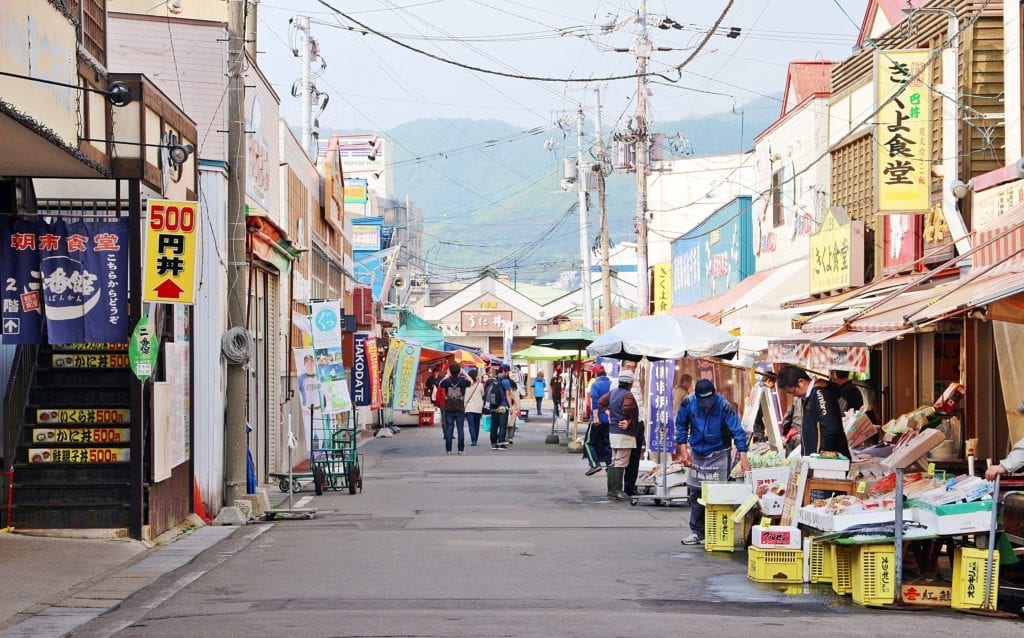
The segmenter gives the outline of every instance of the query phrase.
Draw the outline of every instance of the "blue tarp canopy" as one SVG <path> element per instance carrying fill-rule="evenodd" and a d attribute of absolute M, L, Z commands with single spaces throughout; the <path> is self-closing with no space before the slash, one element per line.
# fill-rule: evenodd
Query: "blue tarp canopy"
<path fill-rule="evenodd" d="M 424 347 L 440 351 L 446 351 L 443 333 L 430 323 L 407 310 L 401 310 L 399 318 L 400 326 L 396 334 L 397 337 L 410 339 L 415 341 Z"/>

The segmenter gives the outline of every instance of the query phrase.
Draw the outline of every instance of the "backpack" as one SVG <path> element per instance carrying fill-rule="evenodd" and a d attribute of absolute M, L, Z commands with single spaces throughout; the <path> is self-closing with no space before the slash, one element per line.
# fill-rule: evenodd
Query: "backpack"
<path fill-rule="evenodd" d="M 505 393 L 501 379 L 496 378 L 489 380 L 484 390 L 484 411 L 492 411 L 502 406 L 505 398 Z"/>
<path fill-rule="evenodd" d="M 434 390 L 432 396 L 432 401 L 435 406 L 439 407 L 443 407 L 446 402 L 446 389 L 439 383 L 435 385 Z"/>
<path fill-rule="evenodd" d="M 446 390 L 444 402 L 445 410 L 449 412 L 464 412 L 465 409 L 464 394 L 463 388 L 458 384 L 458 380 L 452 380 Z"/>

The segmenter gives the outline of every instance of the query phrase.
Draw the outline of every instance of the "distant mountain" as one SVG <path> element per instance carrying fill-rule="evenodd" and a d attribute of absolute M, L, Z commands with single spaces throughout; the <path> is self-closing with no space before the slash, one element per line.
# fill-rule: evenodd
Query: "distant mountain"
<path fill-rule="evenodd" d="M 559 272 L 579 267 L 579 216 L 569 210 L 577 203 L 577 194 L 560 191 L 561 158 L 575 153 L 575 127 L 563 135 L 547 130 L 524 131 L 503 121 L 420 119 L 385 132 L 394 142 L 393 150 L 395 195 L 408 196 L 425 215 L 424 255 L 431 276 L 472 279 L 485 268 L 513 271 L 520 281 L 549 282 L 557 278 Z M 777 119 L 779 99 L 760 98 L 743 106 L 741 112 L 730 112 L 655 124 L 652 130 L 681 137 L 667 143 L 666 158 L 685 154 L 712 155 L 752 148 L 752 138 Z M 615 172 L 607 180 L 607 205 L 612 242 L 632 240 L 635 203 L 635 175 Z M 594 192 L 588 214 L 589 242 L 594 243 L 598 235 L 598 206 Z M 551 137 L 556 147 L 554 151 L 545 150 L 545 140 Z"/>

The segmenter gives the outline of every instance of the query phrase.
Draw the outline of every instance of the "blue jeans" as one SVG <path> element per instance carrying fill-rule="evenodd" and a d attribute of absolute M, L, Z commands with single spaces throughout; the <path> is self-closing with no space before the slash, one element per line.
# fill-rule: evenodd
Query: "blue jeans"
<path fill-rule="evenodd" d="M 465 412 L 465 418 L 470 437 L 471 445 L 476 446 L 478 442 L 482 413 L 477 413 Z"/>
<path fill-rule="evenodd" d="M 542 413 L 542 402 L 544 397 L 542 396 L 540 397 L 535 397 L 537 410 L 537 414 L 539 417 Z"/>
<path fill-rule="evenodd" d="M 444 415 L 444 423 L 443 427 L 446 452 L 452 452 L 452 443 L 455 429 L 457 426 L 458 438 L 458 452 L 464 451 L 464 413 L 460 412 L 445 411 Z"/>
<path fill-rule="evenodd" d="M 490 432 L 490 440 L 492 447 L 506 444 L 507 426 L 509 415 L 508 408 L 504 408 L 501 412 L 492 412 L 492 424 Z"/>

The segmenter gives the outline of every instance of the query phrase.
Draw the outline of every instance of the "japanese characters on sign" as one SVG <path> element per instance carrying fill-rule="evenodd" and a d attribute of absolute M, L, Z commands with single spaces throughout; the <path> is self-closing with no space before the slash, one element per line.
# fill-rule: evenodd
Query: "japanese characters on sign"
<path fill-rule="evenodd" d="M 88 342 L 124 342 L 128 335 L 127 277 L 128 221 L 88 223 L 0 218 L 0 342 L 8 344 L 37 344 L 41 340 L 43 316 L 46 320 L 48 341 L 52 344 Z"/>
<path fill-rule="evenodd" d="M 78 464 L 107 463 L 128 463 L 130 459 L 130 448 L 100 448 L 90 447 L 88 448 L 29 448 L 29 462 L 34 464 L 45 463 Z"/>
<path fill-rule="evenodd" d="M 671 263 L 659 264 L 653 266 L 654 290 L 654 314 L 662 314 L 668 312 L 672 306 L 672 292 Z"/>
<path fill-rule="evenodd" d="M 32 440 L 37 443 L 60 444 L 121 443 L 130 442 L 130 428 L 33 428 L 32 433 Z"/>
<path fill-rule="evenodd" d="M 879 212 L 925 213 L 930 207 L 930 133 L 931 93 L 930 50 L 909 50 L 879 51 L 875 58 L 875 103 L 878 110 L 876 133 L 876 158 L 877 208 Z"/>
<path fill-rule="evenodd" d="M 129 424 L 129 410 L 121 408 L 62 408 L 58 409 L 36 409 L 36 424 L 80 424 L 84 425 L 95 424 Z"/>
<path fill-rule="evenodd" d="M 674 423 L 674 414 L 672 414 L 672 386 L 674 370 L 674 361 L 667 360 L 651 362 L 650 410 L 648 442 L 650 450 L 656 452 L 674 452 L 676 443 Z"/>
<path fill-rule="evenodd" d="M 365 355 L 367 360 L 369 381 L 371 389 L 371 400 L 370 407 L 373 411 L 381 409 L 383 401 L 382 397 L 380 365 L 379 358 L 377 340 L 376 336 L 370 336 L 366 339 L 365 346 Z"/>
<path fill-rule="evenodd" d="M 353 404 L 357 406 L 370 406 L 371 399 L 370 394 L 369 367 L 366 355 L 366 341 L 370 335 L 363 333 L 356 333 L 354 337 L 354 358 L 351 379 L 351 392 Z"/>
<path fill-rule="evenodd" d="M 810 278 L 809 292 L 813 293 L 863 285 L 864 277 L 864 237 L 863 222 L 850 220 L 842 207 L 835 206 L 829 209 L 818 231 L 809 238 Z"/>
<path fill-rule="evenodd" d="M 197 202 L 178 202 L 163 200 L 148 200 L 146 243 L 143 267 L 144 271 L 143 300 L 151 302 L 192 304 L 195 291 L 196 253 L 199 222 L 199 208 Z"/>
<path fill-rule="evenodd" d="M 55 368 L 83 368 L 106 369 L 118 369 L 130 367 L 130 360 L 128 354 L 92 354 L 65 353 L 51 355 L 51 365 Z"/>
<path fill-rule="evenodd" d="M 160 342 L 156 335 L 156 330 L 152 318 L 148 316 L 141 317 L 134 330 L 129 345 L 129 351 L 128 355 L 133 373 L 140 381 L 144 381 L 154 374 L 154 369 L 158 356 Z"/>
<path fill-rule="evenodd" d="M 512 311 L 497 310 L 493 311 L 461 311 L 461 332 L 502 332 L 504 324 L 512 322 L 513 316 Z"/>
<path fill-rule="evenodd" d="M 394 370 L 394 393 L 392 406 L 395 410 L 404 411 L 411 411 L 415 408 L 414 395 L 416 378 L 422 347 L 418 344 L 406 343 L 401 347 Z"/>

